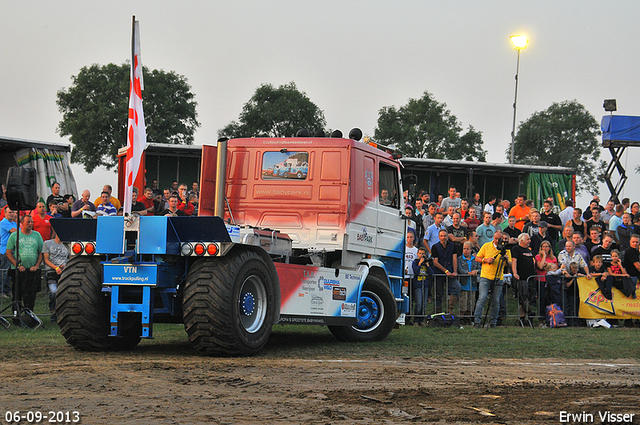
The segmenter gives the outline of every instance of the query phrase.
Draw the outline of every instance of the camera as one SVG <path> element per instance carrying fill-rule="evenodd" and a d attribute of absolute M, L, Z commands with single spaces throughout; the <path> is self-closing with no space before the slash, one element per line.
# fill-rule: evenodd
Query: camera
<path fill-rule="evenodd" d="M 505 254 L 506 256 L 507 247 L 506 243 L 502 240 L 501 240 L 497 243 L 496 248 L 500 251 L 500 255 L 504 256 Z"/>

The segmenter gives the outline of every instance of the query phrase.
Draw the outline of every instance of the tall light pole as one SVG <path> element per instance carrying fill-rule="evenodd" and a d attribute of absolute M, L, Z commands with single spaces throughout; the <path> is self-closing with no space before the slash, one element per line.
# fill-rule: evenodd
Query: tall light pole
<path fill-rule="evenodd" d="M 519 65 L 520 51 L 525 48 L 528 44 L 528 40 L 526 36 L 522 35 L 512 35 L 510 39 L 514 47 L 517 51 L 517 66 L 515 78 L 515 94 L 513 106 L 513 122 L 511 136 L 511 148 L 510 163 L 513 164 L 514 162 L 515 134 L 516 120 L 517 92 L 518 92 L 518 83 Z"/>

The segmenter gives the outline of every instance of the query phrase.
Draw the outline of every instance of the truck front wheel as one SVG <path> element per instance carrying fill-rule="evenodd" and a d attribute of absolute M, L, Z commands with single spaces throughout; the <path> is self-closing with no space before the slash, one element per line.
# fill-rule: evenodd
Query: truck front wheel
<path fill-rule="evenodd" d="M 393 329 L 397 314 L 397 308 L 394 296 L 388 286 L 380 279 L 374 276 L 369 276 L 365 282 L 361 294 L 357 314 L 357 324 L 350 326 L 329 326 L 330 331 L 336 338 L 342 341 L 354 342 L 377 341 L 385 339 Z"/>
<path fill-rule="evenodd" d="M 207 258 L 194 263 L 189 272 L 184 290 L 183 313 L 185 328 L 194 347 L 200 353 L 210 355 L 245 356 L 255 354 L 265 345 L 270 335 L 273 324 L 275 308 L 275 300 L 274 281 L 265 262 L 258 254 L 251 251 L 236 250 L 223 257 Z"/>

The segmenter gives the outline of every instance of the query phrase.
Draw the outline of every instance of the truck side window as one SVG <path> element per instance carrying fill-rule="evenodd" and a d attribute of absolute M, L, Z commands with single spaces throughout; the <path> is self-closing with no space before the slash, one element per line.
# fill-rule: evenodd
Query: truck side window
<path fill-rule="evenodd" d="M 379 204 L 399 209 L 398 176 L 398 172 L 396 168 L 384 163 L 380 162 L 379 175 Z"/>

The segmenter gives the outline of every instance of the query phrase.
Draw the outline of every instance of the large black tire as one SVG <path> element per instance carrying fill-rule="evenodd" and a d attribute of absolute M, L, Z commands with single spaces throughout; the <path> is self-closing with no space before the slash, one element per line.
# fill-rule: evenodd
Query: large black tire
<path fill-rule="evenodd" d="M 122 338 L 110 337 L 109 304 L 109 298 L 101 293 L 102 284 L 100 259 L 96 257 L 77 256 L 71 258 L 64 270 L 58 283 L 58 288 L 56 296 L 56 314 L 62 334 L 70 345 L 79 350 L 86 351 L 108 351 L 130 349 L 136 346 L 140 342 L 141 326 L 133 317 L 125 319 L 125 323 L 121 325 Z"/>
<path fill-rule="evenodd" d="M 357 314 L 358 321 L 355 325 L 349 326 L 329 326 L 329 330 L 338 340 L 350 342 L 381 341 L 390 334 L 394 327 L 397 316 L 397 306 L 393 294 L 387 284 L 377 277 L 373 276 L 369 276 L 365 281 L 359 302 L 359 306 Z"/>
<path fill-rule="evenodd" d="M 275 282 L 265 261 L 255 252 L 244 250 L 234 250 L 224 257 L 216 257 L 200 260 L 191 267 L 185 285 L 183 301 L 183 316 L 185 328 L 192 344 L 199 353 L 209 355 L 236 356 L 246 356 L 256 354 L 266 343 L 270 335 L 273 324 L 276 305 Z"/>

